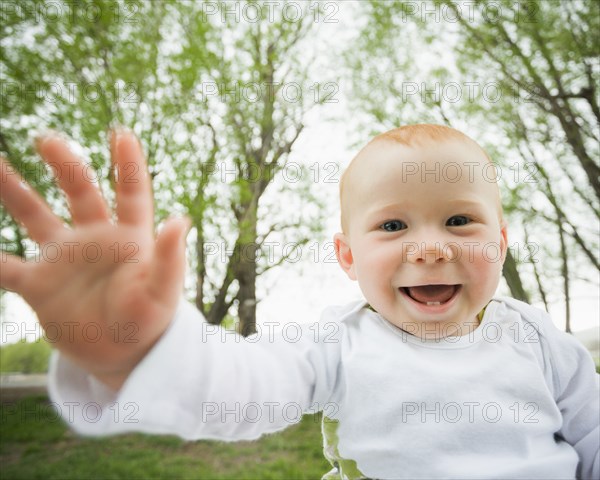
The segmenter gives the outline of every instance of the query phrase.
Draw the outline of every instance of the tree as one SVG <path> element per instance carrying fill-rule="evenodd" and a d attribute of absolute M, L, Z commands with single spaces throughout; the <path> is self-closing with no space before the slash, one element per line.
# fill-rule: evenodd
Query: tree
<path fill-rule="evenodd" d="M 570 332 L 570 305 L 573 263 L 583 258 L 595 269 L 599 270 L 597 237 L 585 226 L 588 217 L 598 226 L 600 191 L 600 168 L 598 164 L 598 127 L 600 116 L 597 100 L 597 89 L 600 72 L 594 66 L 600 50 L 593 38 L 600 32 L 600 5 L 596 2 L 501 2 L 497 17 L 484 14 L 474 22 L 468 21 L 452 2 L 442 1 L 439 5 L 445 5 L 456 13 L 461 28 L 457 51 L 465 72 L 469 72 L 474 59 L 481 67 L 497 72 L 496 78 L 507 94 L 512 93 L 513 103 L 498 109 L 496 117 L 503 125 L 507 136 L 525 164 L 532 166 L 536 181 L 536 190 L 543 193 L 546 201 L 538 207 L 527 206 L 526 198 L 534 192 L 525 187 L 517 208 L 529 222 L 533 215 L 553 225 L 558 242 L 559 271 L 565 303 L 566 330 Z M 477 2 L 478 7 L 485 8 L 485 2 Z M 541 281 L 536 273 L 536 281 L 541 289 Z M 579 219 L 565 211 L 578 213 Z"/>
<path fill-rule="evenodd" d="M 285 168 L 291 149 L 302 131 L 306 110 L 327 100 L 325 95 L 315 99 L 306 87 L 310 62 L 304 42 L 316 23 L 310 21 L 315 10 L 304 10 L 300 16 L 285 15 L 280 5 L 256 21 L 247 21 L 243 15 L 221 15 L 228 7 L 223 3 L 207 5 L 191 2 L 96 1 L 82 5 L 55 1 L 56 13 L 41 0 L 8 12 L 2 39 L 2 79 L 3 85 L 1 150 L 65 219 L 66 209 L 50 175 L 41 169 L 31 146 L 30 129 L 40 125 L 69 133 L 80 146 L 107 198 L 112 198 L 111 181 L 113 172 L 108 163 L 106 132 L 112 125 L 127 125 L 139 135 L 147 153 L 155 194 L 157 220 L 169 213 L 186 213 L 192 218 L 196 238 L 191 261 L 194 267 L 196 304 L 211 323 L 219 324 L 228 312 L 237 310 L 244 335 L 255 331 L 256 281 L 261 272 L 285 262 L 285 254 L 264 254 L 267 238 L 282 241 L 292 236 L 301 244 L 318 230 L 319 208 L 307 213 L 297 210 L 284 219 L 281 213 L 264 202 L 263 196 L 271 184 L 282 188 L 284 198 L 300 197 L 306 201 L 316 201 L 306 181 L 295 183 L 278 182 L 275 176 Z M 4 248 L 24 254 L 31 246 L 7 214 L 2 216 L 0 231 Z M 237 8 L 261 8 L 256 2 L 246 2 Z"/>
<path fill-rule="evenodd" d="M 303 90 L 308 82 L 308 61 L 300 61 L 307 35 L 314 27 L 310 11 L 291 21 L 278 6 L 274 11 L 273 21 L 240 24 L 234 16 L 227 16 L 219 21 L 215 27 L 224 43 L 212 52 L 219 67 L 195 81 L 205 93 L 208 110 L 221 113 L 219 118 L 211 117 L 207 123 L 218 148 L 213 149 L 211 161 L 205 164 L 208 173 L 218 166 L 222 169 L 226 166 L 232 168 L 234 180 L 228 184 L 227 199 L 236 233 L 232 238 L 220 285 L 216 290 L 212 301 L 206 302 L 204 292 L 206 263 L 203 246 L 206 228 L 197 221 L 198 242 L 197 247 L 198 259 L 196 271 L 197 283 L 196 306 L 204 312 L 209 322 L 219 324 L 233 303 L 237 302 L 242 334 L 255 332 L 256 292 L 256 279 L 258 274 L 286 259 L 281 257 L 269 265 L 259 265 L 259 259 L 269 257 L 264 250 L 266 238 L 280 230 L 293 230 L 299 245 L 306 242 L 314 228 L 314 219 L 307 222 L 296 215 L 285 221 L 275 219 L 259 218 L 259 208 L 262 196 L 277 175 L 285 166 L 291 150 L 302 130 L 305 113 L 311 106 L 326 101 L 327 96 L 315 100 Z M 192 20 L 186 27 L 185 46 L 181 54 L 185 58 L 192 56 L 195 43 L 193 35 L 197 20 Z M 197 219 L 204 218 L 206 213 L 202 201 L 197 207 Z M 315 197 L 305 192 L 306 201 L 316 202 Z M 189 16 L 193 19 L 202 18 L 198 14 Z M 197 204 L 198 196 L 190 202 Z"/>

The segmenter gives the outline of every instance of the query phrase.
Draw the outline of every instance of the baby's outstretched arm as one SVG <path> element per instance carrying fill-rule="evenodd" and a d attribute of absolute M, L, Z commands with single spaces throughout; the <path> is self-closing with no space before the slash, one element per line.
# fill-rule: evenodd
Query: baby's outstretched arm
<path fill-rule="evenodd" d="M 0 263 L 0 287 L 20 294 L 35 311 L 43 328 L 59 328 L 61 333 L 52 344 L 62 353 L 113 390 L 118 390 L 130 373 L 166 330 L 172 320 L 181 294 L 185 262 L 185 235 L 189 227 L 188 219 L 171 219 L 157 236 L 154 232 L 152 190 L 141 145 L 132 133 L 116 129 L 111 136 L 111 154 L 116 173 L 116 217 L 115 222 L 99 190 L 85 175 L 83 162 L 70 150 L 65 140 L 57 133 L 38 140 L 37 148 L 42 158 L 58 172 L 68 172 L 57 176 L 58 183 L 66 194 L 72 217 L 72 227 L 65 226 L 35 191 L 27 185 L 5 160 L 0 158 L 1 174 L 0 197 L 8 212 L 27 229 L 30 237 L 40 245 L 51 243 L 60 249 L 60 258 L 43 258 L 27 261 L 2 252 Z"/>
<path fill-rule="evenodd" d="M 185 259 L 184 237 L 190 223 L 185 219 L 169 220 L 158 235 L 154 235 L 151 185 L 141 147 L 134 135 L 120 130 L 111 136 L 111 155 L 117 170 L 115 223 L 98 188 L 87 180 L 81 162 L 58 134 L 38 141 L 38 150 L 46 162 L 70 173 L 56 178 L 67 196 L 73 220 L 72 228 L 66 227 L 37 194 L 1 159 L 1 198 L 8 211 L 26 227 L 31 238 L 43 246 L 52 244 L 62 249 L 59 261 L 55 256 L 27 261 L 3 253 L 0 266 L 0 286 L 18 293 L 33 307 L 43 328 L 53 331 L 53 344 L 60 352 L 52 355 L 49 373 L 49 392 L 54 404 L 77 432 L 92 435 L 139 431 L 158 434 L 171 433 L 188 439 L 211 438 L 226 440 L 253 439 L 299 421 L 301 413 L 337 406 L 329 400 L 337 382 L 341 331 L 336 325 L 337 312 L 322 317 L 325 324 L 303 325 L 298 336 L 290 340 L 284 335 L 261 335 L 247 342 L 206 322 L 194 307 L 181 299 Z M 88 408 L 100 408 L 99 417 L 90 418 Z"/>

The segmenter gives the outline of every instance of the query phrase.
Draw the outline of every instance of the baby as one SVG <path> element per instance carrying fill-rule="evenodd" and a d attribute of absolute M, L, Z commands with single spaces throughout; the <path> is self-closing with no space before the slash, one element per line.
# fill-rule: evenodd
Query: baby
<path fill-rule="evenodd" d="M 2 169 L 2 201 L 37 242 L 93 242 L 107 247 L 116 242 L 137 242 L 137 263 L 125 262 L 126 255 L 91 263 L 79 259 L 77 244 L 69 261 L 24 263 L 6 254 L 2 260 L 1 286 L 19 292 L 35 309 L 43 327 L 70 325 L 70 338 L 60 338 L 50 364 L 50 396 L 78 433 L 95 435 L 137 431 L 159 434 L 173 433 L 187 439 L 248 440 L 283 429 L 308 412 L 323 411 L 324 452 L 334 469 L 323 478 L 562 478 L 600 478 L 600 430 L 598 378 L 590 355 L 574 338 L 556 329 L 547 314 L 517 300 L 495 297 L 507 248 L 507 234 L 493 165 L 482 148 L 464 134 L 445 126 L 411 125 L 379 135 L 360 151 L 343 176 L 341 186 L 342 230 L 334 239 L 338 262 L 351 280 L 357 280 L 366 300 L 327 309 L 318 323 L 303 325 L 292 335 L 284 330 L 261 332 L 245 340 L 207 324 L 193 305 L 179 300 L 184 266 L 184 235 L 189 224 L 176 218 L 167 223 L 154 242 L 150 187 L 141 150 L 133 135 L 123 131 L 112 136 L 112 156 L 117 167 L 133 162 L 140 166 L 133 182 L 118 181 L 116 190 L 118 223 L 114 225 L 98 190 L 83 179 L 58 180 L 69 201 L 76 228 L 67 229 L 4 162 Z M 52 136 L 39 141 L 38 150 L 51 165 L 78 161 L 59 137 Z M 86 336 L 84 326 L 96 322 L 104 333 L 92 343 Z M 124 342 L 121 334 L 134 328 L 134 343 Z M 52 287 L 39 279 L 53 278 Z"/>

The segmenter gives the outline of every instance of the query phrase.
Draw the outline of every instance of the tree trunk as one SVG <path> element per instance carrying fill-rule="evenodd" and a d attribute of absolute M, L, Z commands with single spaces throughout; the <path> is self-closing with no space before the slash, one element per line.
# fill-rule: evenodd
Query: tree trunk
<path fill-rule="evenodd" d="M 557 220 L 557 225 L 559 230 L 559 234 L 561 250 L 561 258 L 562 262 L 561 271 L 563 279 L 563 286 L 565 302 L 565 316 L 566 320 L 565 329 L 566 333 L 571 333 L 570 314 L 570 293 L 568 260 L 568 256 L 566 248 L 565 234 L 560 217 Z"/>
<path fill-rule="evenodd" d="M 197 308 L 206 316 L 207 314 L 204 302 L 204 284 L 206 273 L 206 269 L 204 251 L 204 236 L 202 224 L 202 221 L 195 223 L 197 233 L 196 250 L 197 263 L 196 268 L 196 290 L 195 303 Z"/>
<path fill-rule="evenodd" d="M 530 255 L 529 260 L 532 265 L 534 274 L 540 295 L 545 307 L 545 308 L 548 313 L 549 308 L 546 291 L 545 291 L 539 270 L 537 267 L 536 259 L 531 256 Z M 529 236 L 527 228 L 523 225 L 525 237 L 525 244 L 529 246 Z"/>
<path fill-rule="evenodd" d="M 240 332 L 243 336 L 247 336 L 256 332 L 256 262 L 249 259 L 240 262 L 238 266 L 238 271 L 237 278 L 239 283 L 238 298 L 239 304 L 238 311 L 240 323 Z M 246 245 L 251 249 L 255 250 L 255 246 L 251 245 Z"/>
<path fill-rule="evenodd" d="M 530 298 L 523 285 L 518 271 L 516 262 L 509 248 L 507 250 L 506 259 L 503 268 L 503 275 L 506 280 L 512 296 L 516 299 L 529 303 L 530 302 Z"/>
<path fill-rule="evenodd" d="M 596 165 L 594 161 L 588 154 L 585 147 L 583 139 L 581 135 L 580 128 L 575 121 L 571 112 L 562 110 L 555 99 L 552 103 L 552 111 L 559 121 L 565 134 L 567 142 L 571 147 L 575 155 L 588 178 L 589 182 L 597 197 L 600 201 L 600 168 Z"/>
<path fill-rule="evenodd" d="M 256 332 L 256 288 L 257 266 L 257 201 L 251 201 L 245 209 L 246 213 L 245 217 L 240 224 L 240 253 L 238 261 L 236 265 L 236 279 L 238 280 L 239 288 L 237 298 L 239 303 L 238 312 L 240 324 L 239 331 L 244 336 L 248 336 Z"/>
<path fill-rule="evenodd" d="M 229 258 L 224 279 L 212 305 L 206 316 L 207 321 L 212 324 L 220 324 L 227 313 L 233 301 L 231 298 L 228 302 L 227 298 L 229 291 L 231 285 L 235 279 L 234 265 L 239 254 L 239 243 L 236 242 L 233 252 Z"/>

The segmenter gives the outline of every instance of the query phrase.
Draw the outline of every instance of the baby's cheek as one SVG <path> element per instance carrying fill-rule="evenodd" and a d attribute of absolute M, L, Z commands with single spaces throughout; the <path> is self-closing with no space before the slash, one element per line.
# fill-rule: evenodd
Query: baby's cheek
<path fill-rule="evenodd" d="M 502 268 L 502 264 L 498 249 L 491 244 L 486 244 L 490 247 L 484 247 L 478 250 L 474 256 L 470 266 L 472 280 L 477 290 L 484 294 L 492 296 L 494 293 L 499 281 Z"/>

